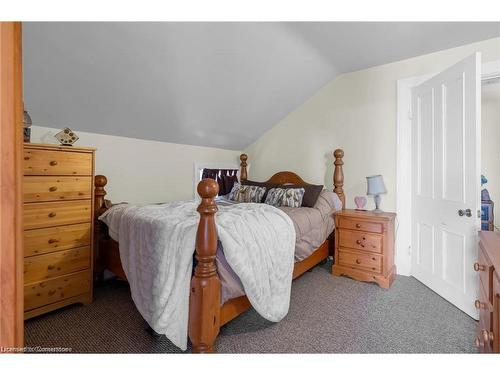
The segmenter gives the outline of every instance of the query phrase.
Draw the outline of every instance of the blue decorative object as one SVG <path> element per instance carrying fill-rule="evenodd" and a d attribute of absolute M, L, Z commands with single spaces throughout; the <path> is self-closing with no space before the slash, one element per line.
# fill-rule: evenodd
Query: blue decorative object
<path fill-rule="evenodd" d="M 481 185 L 483 185 L 487 183 L 488 181 L 484 175 L 481 175 Z"/>

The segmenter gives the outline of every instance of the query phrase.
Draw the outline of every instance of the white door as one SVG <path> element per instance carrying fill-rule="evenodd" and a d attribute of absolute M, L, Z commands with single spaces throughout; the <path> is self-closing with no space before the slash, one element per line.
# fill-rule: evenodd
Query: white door
<path fill-rule="evenodd" d="M 412 275 L 453 304 L 474 318 L 479 317 L 474 305 L 478 287 L 477 276 L 473 269 L 473 264 L 477 258 L 477 231 L 481 228 L 478 213 L 480 206 L 480 119 L 481 107 L 480 54 L 476 53 L 423 83 L 412 90 Z"/>

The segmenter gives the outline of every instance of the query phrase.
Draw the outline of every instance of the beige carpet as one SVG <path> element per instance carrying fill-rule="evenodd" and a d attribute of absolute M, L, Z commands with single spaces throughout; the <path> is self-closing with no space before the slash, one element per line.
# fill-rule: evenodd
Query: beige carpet
<path fill-rule="evenodd" d="M 216 345 L 219 353 L 474 353 L 475 321 L 413 278 L 398 276 L 390 290 L 384 290 L 375 285 L 359 282 L 343 277 L 334 277 L 329 273 L 330 263 L 318 267 L 294 281 L 289 314 L 280 323 L 272 323 L 263 319 L 252 309 L 222 328 Z M 89 306 L 73 306 L 26 321 L 25 346 L 57 347 L 70 347 L 73 352 L 116 353 L 181 353 L 165 336 L 154 336 L 147 332 L 145 324 L 130 298 L 128 286 L 123 283 L 112 281 L 95 289 L 95 301 Z"/>

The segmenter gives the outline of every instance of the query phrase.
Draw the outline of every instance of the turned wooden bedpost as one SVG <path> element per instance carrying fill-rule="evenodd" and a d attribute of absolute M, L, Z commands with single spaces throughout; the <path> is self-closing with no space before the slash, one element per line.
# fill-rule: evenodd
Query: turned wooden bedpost
<path fill-rule="evenodd" d="M 107 178 L 103 175 L 96 175 L 94 183 L 95 188 L 94 193 L 94 215 L 96 219 L 105 211 L 105 197 L 107 193 L 104 188 L 107 183 Z"/>
<path fill-rule="evenodd" d="M 220 283 L 215 262 L 217 247 L 217 233 L 214 216 L 218 209 L 214 199 L 217 195 L 219 188 L 217 182 L 212 179 L 203 179 L 197 186 L 198 193 L 202 199 L 197 210 L 200 215 L 196 238 L 196 251 L 195 255 L 197 262 L 191 282 L 189 314 L 189 335 L 194 353 L 209 353 L 214 351 L 214 344 L 219 332 L 220 322 Z"/>
<path fill-rule="evenodd" d="M 240 180 L 247 180 L 247 162 L 248 156 L 245 154 L 241 154 L 240 157 L 240 162 L 241 160 L 240 167 Z"/>
<path fill-rule="evenodd" d="M 336 149 L 333 154 L 335 159 L 334 164 L 335 165 L 333 177 L 334 188 L 334 192 L 338 195 L 342 203 L 342 208 L 345 209 L 345 196 L 343 188 L 344 182 L 343 165 L 344 163 L 342 159 L 344 155 L 344 151 L 341 149 Z"/>
<path fill-rule="evenodd" d="M 94 225 L 93 246 L 94 268 L 93 266 L 94 279 L 97 284 L 103 280 L 104 271 L 104 267 L 99 249 L 99 245 L 101 237 L 101 223 L 98 219 L 99 216 L 106 211 L 105 202 L 105 197 L 107 193 L 104 188 L 107 183 L 107 178 L 103 175 L 96 175 L 94 181 Z"/>

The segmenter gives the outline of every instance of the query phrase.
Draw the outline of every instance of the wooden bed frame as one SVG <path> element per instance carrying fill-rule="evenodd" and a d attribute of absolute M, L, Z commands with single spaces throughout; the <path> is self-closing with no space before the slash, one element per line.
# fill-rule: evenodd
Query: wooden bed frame
<path fill-rule="evenodd" d="M 217 234 L 214 216 L 218 209 L 214 199 L 218 193 L 218 183 L 211 179 L 204 179 L 197 185 L 197 191 L 202 199 L 197 209 L 200 214 L 200 218 L 196 236 L 195 255 L 197 261 L 191 282 L 188 331 L 193 353 L 207 353 L 214 352 L 214 345 L 221 326 L 227 323 L 248 309 L 251 305 L 246 296 L 230 299 L 221 306 L 220 301 L 221 286 L 215 261 L 217 246 Z M 104 198 L 106 194 L 105 188 L 107 181 L 106 176 L 98 175 L 95 179 L 95 218 L 96 222 L 95 247 L 96 269 L 98 273 L 108 269 L 121 279 L 127 280 L 120 261 L 118 242 L 110 238 L 105 224 L 96 219 L 107 210 Z M 333 240 L 329 238 L 307 258 L 294 264 L 293 279 L 298 277 L 324 260 L 332 253 Z M 343 150 L 338 149 L 334 151 L 334 172 L 333 176 L 334 190 L 345 207 L 345 196 L 343 190 Z M 279 184 L 309 185 L 303 179 L 293 172 L 283 171 L 275 174 L 265 182 Z M 247 155 L 243 153 L 240 157 L 241 165 L 240 180 L 247 180 Z"/>

